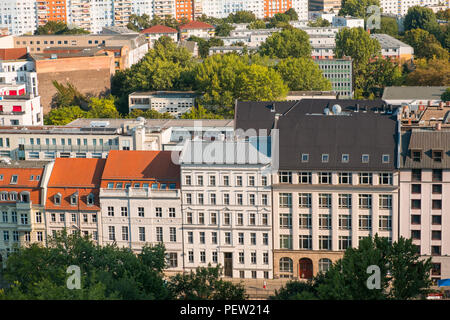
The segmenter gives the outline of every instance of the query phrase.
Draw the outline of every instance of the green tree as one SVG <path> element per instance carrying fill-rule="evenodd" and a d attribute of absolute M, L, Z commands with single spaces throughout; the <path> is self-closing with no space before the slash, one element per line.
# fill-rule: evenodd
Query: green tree
<path fill-rule="evenodd" d="M 89 101 L 87 97 L 76 89 L 72 83 L 68 82 L 67 81 L 65 85 L 56 81 L 52 82 L 57 91 L 55 95 L 53 96 L 52 101 L 52 108 L 66 107 L 71 106 L 75 106 L 73 105 L 79 106 L 83 109 L 87 110 L 87 105 Z"/>
<path fill-rule="evenodd" d="M 246 298 L 245 289 L 242 284 L 235 284 L 221 279 L 222 271 L 222 266 L 212 267 L 210 265 L 206 268 L 202 267 L 198 267 L 195 272 L 191 272 L 186 274 L 178 274 L 170 278 L 168 286 L 169 290 L 173 293 L 174 298 L 186 300 L 242 300 Z"/>
<path fill-rule="evenodd" d="M 309 38 L 308 34 L 304 31 L 299 29 L 285 29 L 280 32 L 273 33 L 272 35 L 267 38 L 265 42 L 261 45 L 260 50 L 260 55 L 266 55 L 272 58 L 280 58 L 282 59 L 290 57 L 298 58 L 303 57 L 311 57 L 311 47 L 309 42 Z"/>
<path fill-rule="evenodd" d="M 210 111 L 203 107 L 203 106 L 199 105 L 198 107 L 192 107 L 188 112 L 184 113 L 181 117 L 183 119 L 223 119 L 224 117 L 220 115 L 214 113 Z"/>
<path fill-rule="evenodd" d="M 238 12 L 230 13 L 228 16 L 225 20 L 226 22 L 233 23 L 250 23 L 255 21 L 256 19 L 256 17 L 254 13 L 250 11 L 236 11 Z"/>
<path fill-rule="evenodd" d="M 394 37 L 398 37 L 399 36 L 398 25 L 396 18 L 382 16 L 381 19 L 380 29 L 375 28 L 371 30 L 375 33 L 386 34 L 390 35 Z"/>
<path fill-rule="evenodd" d="M 288 282 L 278 290 L 275 290 L 275 294 L 269 297 L 270 300 L 318 300 L 317 293 L 316 294 L 317 289 L 315 284 L 315 280 L 306 282 L 294 281 L 290 281 Z"/>
<path fill-rule="evenodd" d="M 174 119 L 175 117 L 170 114 L 169 112 L 161 113 L 155 110 L 150 109 L 146 110 L 137 109 L 133 109 L 127 116 L 127 118 L 131 118 L 134 119 L 140 117 L 146 118 L 149 119 Z"/>
<path fill-rule="evenodd" d="M 297 21 L 299 18 L 297 13 L 295 9 L 293 8 L 291 8 L 287 10 L 284 14 L 288 16 L 290 21 Z"/>
<path fill-rule="evenodd" d="M 97 98 L 95 97 L 91 98 L 89 105 L 90 110 L 88 111 L 87 116 L 89 118 L 120 118 L 120 115 L 116 108 L 115 103 L 115 98 L 112 96 L 105 98 Z"/>
<path fill-rule="evenodd" d="M 404 19 L 404 27 L 406 31 L 419 28 L 427 31 L 433 34 L 439 29 L 437 21 L 436 16 L 433 11 L 429 8 L 424 7 L 420 6 L 415 6 L 409 8 L 407 13 Z"/>
<path fill-rule="evenodd" d="M 39 26 L 35 32 L 36 35 L 57 34 L 57 35 L 68 34 L 89 34 L 89 31 L 85 30 L 81 28 L 73 27 L 68 27 L 64 22 L 56 21 L 50 21 L 45 24 L 46 25 L 40 26 Z"/>
<path fill-rule="evenodd" d="M 441 95 L 441 100 L 445 102 L 450 101 L 450 88 L 447 88 L 445 92 Z"/>
<path fill-rule="evenodd" d="M 427 61 L 424 59 L 417 59 L 415 62 L 415 70 L 407 75 L 405 81 L 406 85 L 415 86 L 450 86 L 450 64 L 448 60 L 436 59 L 432 59 Z"/>
<path fill-rule="evenodd" d="M 220 36 L 222 37 L 229 36 L 231 31 L 235 29 L 235 27 L 228 23 L 222 23 L 218 25 L 217 25 L 215 29 L 215 32 L 216 36 Z"/>
<path fill-rule="evenodd" d="M 367 8 L 370 6 L 374 5 L 379 7 L 380 5 L 379 0 L 342 0 L 340 12 L 339 10 L 339 16 L 351 16 L 361 18 L 365 18 L 369 15 L 367 12 Z"/>
<path fill-rule="evenodd" d="M 431 34 L 427 31 L 419 28 L 413 29 L 406 32 L 405 33 L 403 40 L 414 48 L 415 57 L 419 58 L 434 59 L 432 58 L 444 59 L 448 59 L 449 57 L 448 51 L 442 47 L 440 43 L 436 40 L 435 36 Z"/>
<path fill-rule="evenodd" d="M 367 65 L 364 76 L 363 81 L 361 81 L 360 94 L 364 98 L 373 97 L 377 97 L 381 98 L 384 88 L 388 86 L 398 86 L 402 84 L 403 80 L 401 69 L 399 65 L 395 62 L 389 59 L 385 59 L 381 57 L 377 57 Z"/>
<path fill-rule="evenodd" d="M 48 114 L 44 116 L 44 125 L 65 125 L 79 118 L 87 118 L 87 112 L 83 110 L 78 106 L 65 106 L 63 107 L 55 108 L 50 110 Z"/>
<path fill-rule="evenodd" d="M 265 22 L 262 20 L 256 20 L 252 22 L 247 26 L 247 28 L 252 30 L 255 29 L 265 29 L 266 27 L 266 22 Z"/>
<path fill-rule="evenodd" d="M 449 9 L 439 11 L 435 14 L 437 19 L 441 20 L 450 21 L 450 8 L 447 8 Z"/>
<path fill-rule="evenodd" d="M 308 24 L 309 27 L 327 27 L 331 25 L 331 24 L 328 20 L 324 19 L 323 19 L 319 17 L 314 21 L 309 21 Z"/>
<path fill-rule="evenodd" d="M 288 58 L 281 61 L 276 67 L 276 69 L 291 91 L 302 91 L 313 90 L 326 91 L 332 89 L 332 85 L 330 81 L 322 76 L 322 72 L 318 65 L 310 58 Z"/>
<path fill-rule="evenodd" d="M 137 32 L 150 27 L 151 26 L 151 22 L 150 18 L 146 13 L 141 16 L 133 14 L 129 17 L 129 22 L 126 27 Z"/>

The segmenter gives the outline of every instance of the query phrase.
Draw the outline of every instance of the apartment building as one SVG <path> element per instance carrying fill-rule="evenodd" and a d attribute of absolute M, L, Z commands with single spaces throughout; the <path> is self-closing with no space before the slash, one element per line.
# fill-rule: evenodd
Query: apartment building
<path fill-rule="evenodd" d="M 195 101 L 197 97 L 196 93 L 192 91 L 154 91 L 150 92 L 134 92 L 129 95 L 129 110 L 130 112 L 135 109 L 146 110 L 150 110 L 149 109 L 157 111 L 161 113 L 168 113 L 178 118 L 183 114 L 189 111 L 195 105 Z"/>
<path fill-rule="evenodd" d="M 321 271 L 327 271 L 331 263 L 342 257 L 344 250 L 350 247 L 357 247 L 360 239 L 377 234 L 395 241 L 398 236 L 398 175 L 396 171 L 397 119 L 381 100 L 374 101 L 305 99 L 297 102 L 238 102 L 236 109 L 235 127 L 243 129 L 279 129 L 279 170 L 272 177 L 272 192 L 274 277 L 309 279 Z"/>
<path fill-rule="evenodd" d="M 181 195 L 180 188 L 180 167 L 171 161 L 172 152 L 164 151 L 112 151 L 109 155 L 102 176 L 100 194 L 102 234 L 102 244 L 108 244 L 117 243 L 118 246 L 130 248 L 138 253 L 144 245 L 162 243 L 166 246 L 169 266 L 168 271 L 183 271 L 182 244 L 183 239 L 182 231 Z"/>
<path fill-rule="evenodd" d="M 36 0 L 36 7 L 37 23 L 38 27 L 44 25 L 50 21 L 67 22 L 67 11 L 66 13 L 67 5 L 66 0 L 48 1 L 50 0 Z"/>
<path fill-rule="evenodd" d="M 341 1 L 339 0 L 309 0 L 309 11 L 318 11 L 331 12 L 338 13 L 341 8 Z"/>
<path fill-rule="evenodd" d="M 175 0 L 175 18 L 178 20 L 185 19 L 190 20 L 194 20 L 195 8 L 195 2 L 198 2 L 198 0 Z"/>
<path fill-rule="evenodd" d="M 197 21 L 192 21 L 188 23 L 179 27 L 179 39 L 181 40 L 185 40 L 191 37 L 192 36 L 194 36 L 207 39 L 213 37 L 214 37 L 215 32 L 215 28 L 211 25 L 203 22 Z"/>
<path fill-rule="evenodd" d="M 149 43 L 149 48 L 153 48 L 155 42 L 160 38 L 164 36 L 171 38 L 174 42 L 178 42 L 178 32 L 176 29 L 161 25 L 156 25 L 149 28 L 142 30 L 140 33 L 145 35 L 147 40 Z"/>
<path fill-rule="evenodd" d="M 360 18 L 357 18 L 349 16 L 333 16 L 332 19 L 332 25 L 335 27 L 340 27 L 357 28 L 359 27 L 364 29 L 364 19 Z"/>
<path fill-rule="evenodd" d="M 37 29 L 36 0 L 2 0 L 0 3 L 0 29 L 6 28 L 10 34 L 14 35 L 18 35 L 28 33 L 32 33 Z"/>
<path fill-rule="evenodd" d="M 383 13 L 388 14 L 392 14 L 400 16 L 405 16 L 407 13 L 409 8 L 415 6 L 434 6 L 443 5 L 447 8 L 450 8 L 450 2 L 447 0 L 380 0 L 380 6 Z"/>
<path fill-rule="evenodd" d="M 176 0 L 153 0 L 153 15 L 156 16 L 163 18 L 167 16 L 176 17 Z"/>
<path fill-rule="evenodd" d="M 44 199 L 43 187 L 48 179 L 48 170 L 45 163 L 39 162 L 28 162 L 22 161 L 13 163 L 3 160 L 0 164 L 0 210 L 1 214 L 0 227 L 0 267 L 10 253 L 17 249 L 18 246 L 34 242 L 44 242 L 45 234 Z"/>
<path fill-rule="evenodd" d="M 184 249 L 184 268 L 188 271 L 203 266 L 219 264 L 224 267 L 224 276 L 236 278 L 272 278 L 272 235 L 270 175 L 264 171 L 270 166 L 270 159 L 261 154 L 251 143 L 227 141 L 222 139 L 214 142 L 196 141 L 188 142 L 183 150 L 180 160 L 181 171 Z M 217 151 L 210 154 L 211 148 Z"/>
<path fill-rule="evenodd" d="M 40 103 L 40 96 L 35 97 L 33 94 L 26 93 L 26 86 L 23 84 L 17 84 L 0 84 L 0 126 L 15 125 L 27 126 L 42 125 L 43 123 L 43 110 Z"/>
<path fill-rule="evenodd" d="M 316 59 L 314 60 L 321 70 L 324 77 L 331 81 L 332 85 L 332 91 L 338 94 L 340 98 L 353 98 L 353 88 L 352 65 L 352 58 L 347 57 L 340 59 Z"/>
<path fill-rule="evenodd" d="M 449 157 L 450 143 L 450 104 L 445 105 L 442 101 L 437 105 L 403 105 L 401 114 L 402 128 L 400 167 L 400 235 L 412 239 L 422 257 L 432 259 L 432 266 L 431 277 L 434 282 L 450 277 L 450 231 L 448 222 L 450 218 L 450 200 L 444 196 L 450 193 L 450 161 Z"/>
<path fill-rule="evenodd" d="M 377 39 L 380 44 L 381 48 L 381 53 L 384 58 L 390 58 L 397 61 L 401 64 L 408 62 L 412 62 L 414 57 L 414 49 L 409 45 L 389 35 L 385 34 L 371 34 L 371 38 Z"/>
<path fill-rule="evenodd" d="M 101 243 L 100 212 L 100 207 L 99 194 L 101 177 L 105 164 L 106 159 L 69 159 L 59 158 L 49 164 L 52 167 L 50 176 L 45 193 L 46 200 L 45 205 L 45 224 L 46 230 L 45 235 L 46 241 L 51 237 L 55 236 L 57 232 L 65 230 L 69 233 L 79 233 L 83 236 L 88 236 L 96 242 Z"/>

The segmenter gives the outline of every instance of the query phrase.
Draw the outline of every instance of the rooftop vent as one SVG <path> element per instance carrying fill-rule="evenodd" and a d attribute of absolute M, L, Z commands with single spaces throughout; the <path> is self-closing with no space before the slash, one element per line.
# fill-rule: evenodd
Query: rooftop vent
<path fill-rule="evenodd" d="M 109 121 L 91 121 L 90 123 L 90 127 L 93 128 L 104 128 L 110 125 Z"/>

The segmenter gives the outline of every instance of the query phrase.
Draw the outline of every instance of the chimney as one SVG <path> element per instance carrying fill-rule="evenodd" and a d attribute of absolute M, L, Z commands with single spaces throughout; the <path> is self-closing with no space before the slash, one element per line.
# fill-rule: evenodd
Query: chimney
<path fill-rule="evenodd" d="M 443 110 L 444 108 L 444 102 L 441 101 L 439 104 L 439 110 Z"/>
<path fill-rule="evenodd" d="M 356 105 L 355 112 L 359 112 L 359 105 L 357 102 L 356 104 L 355 107 Z"/>
<path fill-rule="evenodd" d="M 440 131 L 441 129 L 441 124 L 439 121 L 437 124 L 436 122 L 435 129 L 436 131 Z"/>
<path fill-rule="evenodd" d="M 431 107 L 431 101 L 429 99 L 427 106 L 430 107 Z"/>

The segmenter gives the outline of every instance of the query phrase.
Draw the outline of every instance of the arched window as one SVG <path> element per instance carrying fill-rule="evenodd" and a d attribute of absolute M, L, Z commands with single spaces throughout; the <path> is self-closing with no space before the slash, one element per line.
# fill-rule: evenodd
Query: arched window
<path fill-rule="evenodd" d="M 324 273 L 328 271 L 332 264 L 332 261 L 330 259 L 326 258 L 323 258 L 319 260 L 319 272 L 323 272 Z"/>
<path fill-rule="evenodd" d="M 8 199 L 8 193 L 6 192 L 0 192 L 0 200 L 3 201 L 7 201 Z"/>
<path fill-rule="evenodd" d="M 10 201 L 17 201 L 17 192 L 14 191 L 9 193 L 9 197 Z"/>
<path fill-rule="evenodd" d="M 281 258 L 279 263 L 280 263 L 279 267 L 280 273 L 280 277 L 283 278 L 288 277 L 292 277 L 293 273 L 293 260 L 287 257 L 282 257 L 284 258 Z"/>
<path fill-rule="evenodd" d="M 87 204 L 89 205 L 93 205 L 94 203 L 94 194 L 90 193 L 87 197 Z"/>

